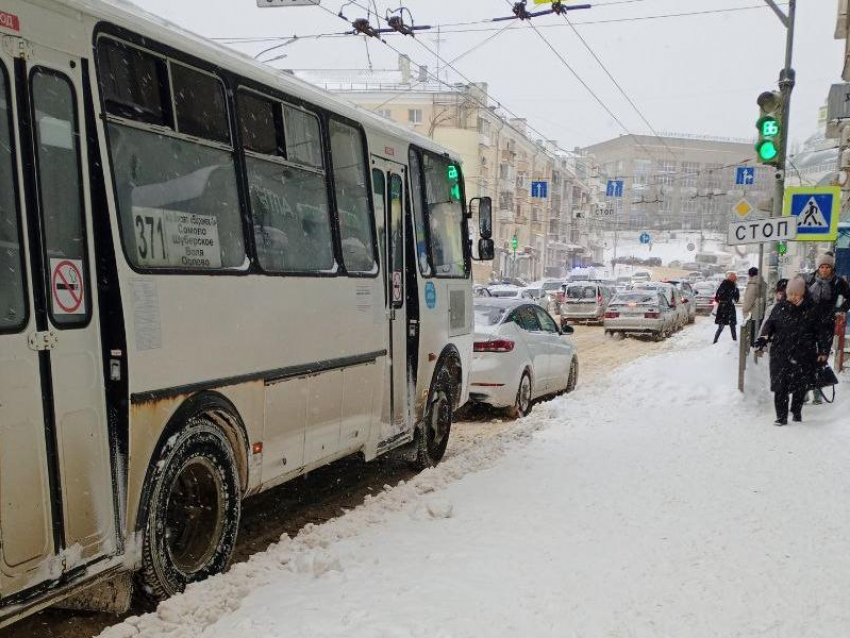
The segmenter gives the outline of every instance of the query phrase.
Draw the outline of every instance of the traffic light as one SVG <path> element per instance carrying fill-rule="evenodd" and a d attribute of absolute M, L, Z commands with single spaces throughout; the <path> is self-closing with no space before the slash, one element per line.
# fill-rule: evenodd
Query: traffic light
<path fill-rule="evenodd" d="M 514 235 L 511 241 L 511 247 L 514 252 L 516 252 L 518 245 L 518 239 L 516 235 Z"/>
<path fill-rule="evenodd" d="M 767 91 L 761 94 L 757 101 L 760 108 L 760 116 L 756 124 L 759 134 L 755 148 L 757 152 L 758 161 L 763 164 L 770 165 L 778 167 L 782 146 L 782 132 L 781 128 L 783 105 L 783 97 L 779 92 Z"/>

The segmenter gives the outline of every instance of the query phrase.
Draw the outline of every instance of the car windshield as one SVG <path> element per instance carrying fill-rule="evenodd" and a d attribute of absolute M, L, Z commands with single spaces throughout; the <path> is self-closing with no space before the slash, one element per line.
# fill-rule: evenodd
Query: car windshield
<path fill-rule="evenodd" d="M 657 301 L 657 294 L 650 292 L 630 292 L 616 295 L 611 304 L 624 305 L 634 304 L 639 305 L 655 304 Z"/>
<path fill-rule="evenodd" d="M 526 288 L 525 291 L 529 293 L 534 297 L 538 297 L 542 296 L 543 292 L 543 288 Z"/>
<path fill-rule="evenodd" d="M 487 327 L 499 324 L 509 308 L 502 306 L 483 304 L 476 304 L 474 307 L 474 318 L 476 326 Z"/>
<path fill-rule="evenodd" d="M 711 285 L 707 285 L 699 285 L 695 286 L 695 289 L 698 294 L 706 294 L 713 295 L 715 291 L 715 286 Z"/>
<path fill-rule="evenodd" d="M 574 299 L 578 300 L 583 299 L 596 299 L 597 295 L 597 291 L 595 286 L 570 286 L 566 288 L 566 295 L 568 299 Z"/>
<path fill-rule="evenodd" d="M 560 282 L 555 281 L 553 282 L 548 282 L 543 284 L 543 290 L 548 291 L 558 290 L 561 286 Z"/>

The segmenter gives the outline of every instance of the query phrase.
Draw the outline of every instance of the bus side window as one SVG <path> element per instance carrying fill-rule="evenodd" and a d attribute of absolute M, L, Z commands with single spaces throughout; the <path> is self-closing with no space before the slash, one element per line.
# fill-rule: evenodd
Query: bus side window
<path fill-rule="evenodd" d="M 344 263 L 348 272 L 355 273 L 374 273 L 378 271 L 375 262 L 375 245 L 373 233 L 373 213 L 369 209 L 367 174 L 362 138 L 359 131 L 353 127 L 334 120 L 330 121 L 331 150 L 340 232 Z"/>
<path fill-rule="evenodd" d="M 238 118 L 242 129 L 257 257 L 262 270 L 271 273 L 286 273 L 333 272 L 336 267 L 333 251 L 328 190 L 326 184 L 326 173 L 322 167 L 320 123 L 316 115 L 243 90 L 238 95 Z"/>
<path fill-rule="evenodd" d="M 109 116 L 107 126 L 123 245 L 129 262 L 137 268 L 183 270 L 247 269 L 247 263 L 234 153 L 232 148 L 223 85 L 217 77 L 101 37 L 98 43 L 98 76 Z M 170 127 L 171 131 L 126 125 L 117 117 Z"/>
<path fill-rule="evenodd" d="M 23 253 L 20 244 L 17 205 L 15 199 L 11 126 L 11 112 L 9 106 L 8 78 L 4 67 L 0 63 L 0 274 L 0 332 L 12 331 L 22 328 L 27 316 L 25 301 L 22 263 Z"/>
<path fill-rule="evenodd" d="M 459 171 L 457 166 L 444 159 L 425 154 L 423 162 L 425 177 L 427 208 L 431 246 L 431 262 L 438 277 L 464 277 L 467 270 L 463 234 L 464 223 Z"/>

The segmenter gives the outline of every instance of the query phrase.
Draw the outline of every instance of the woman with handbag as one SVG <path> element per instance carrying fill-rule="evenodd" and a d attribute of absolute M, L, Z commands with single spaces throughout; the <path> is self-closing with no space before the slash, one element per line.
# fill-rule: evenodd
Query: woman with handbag
<path fill-rule="evenodd" d="M 805 280 L 798 277 L 791 280 L 786 287 L 786 299 L 775 304 L 763 326 L 755 347 L 761 351 L 770 342 L 770 364 L 771 390 L 774 394 L 776 417 L 774 425 L 781 426 L 787 425 L 790 394 L 792 421 L 802 422 L 802 410 L 805 394 L 814 384 L 819 364 L 826 361 L 828 353 L 819 352 L 818 328 L 815 318 L 814 304 L 807 294 Z"/>

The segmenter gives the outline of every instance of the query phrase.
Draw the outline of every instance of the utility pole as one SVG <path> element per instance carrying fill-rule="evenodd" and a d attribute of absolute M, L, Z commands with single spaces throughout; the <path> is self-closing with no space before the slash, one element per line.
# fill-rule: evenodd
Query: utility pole
<path fill-rule="evenodd" d="M 779 82 L 780 93 L 782 97 L 783 105 L 780 127 L 781 142 L 777 162 L 777 169 L 773 202 L 772 217 L 782 217 L 785 186 L 785 177 L 788 149 L 791 95 L 795 84 L 795 72 L 792 66 L 792 61 L 796 6 L 796 0 L 789 0 L 787 15 L 780 9 L 774 0 L 764 0 L 776 14 L 786 29 L 786 39 L 785 62 L 784 67 L 780 73 Z M 779 278 L 779 244 L 774 242 L 769 244 L 769 257 L 768 284 L 771 288 Z"/>

